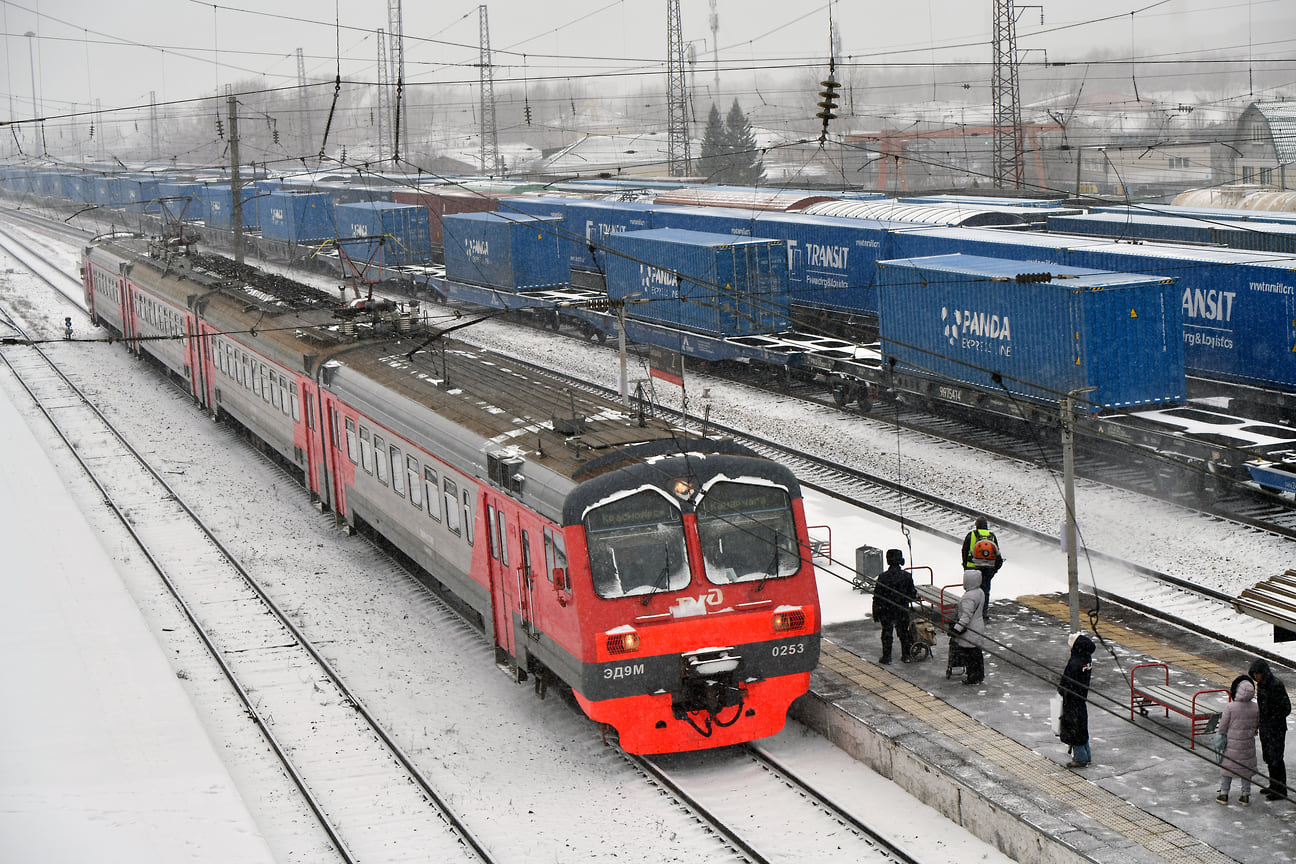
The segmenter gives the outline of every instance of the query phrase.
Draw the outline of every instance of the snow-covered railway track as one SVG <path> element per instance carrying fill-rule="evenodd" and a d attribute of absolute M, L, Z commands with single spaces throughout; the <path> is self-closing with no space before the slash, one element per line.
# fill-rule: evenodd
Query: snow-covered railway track
<path fill-rule="evenodd" d="M 757 744 L 723 750 L 636 759 L 641 768 L 689 807 L 743 857 L 754 862 L 847 862 L 896 861 L 916 864 L 916 860 L 836 802 L 813 788 L 812 782 L 801 778 Z"/>
<path fill-rule="evenodd" d="M 491 860 L 429 783 L 299 630 L 166 482 L 37 346 L 8 345 L 0 358 L 68 447 L 138 545 L 221 668 L 248 715 L 278 757 L 343 861 Z M 21 333 L 18 324 L 4 312 L 10 327 Z"/>
<path fill-rule="evenodd" d="M 54 263 L 48 260 L 47 255 L 33 248 L 16 234 L 0 227 L 0 249 L 21 263 L 36 277 L 81 309 L 85 309 L 81 283 Z"/>

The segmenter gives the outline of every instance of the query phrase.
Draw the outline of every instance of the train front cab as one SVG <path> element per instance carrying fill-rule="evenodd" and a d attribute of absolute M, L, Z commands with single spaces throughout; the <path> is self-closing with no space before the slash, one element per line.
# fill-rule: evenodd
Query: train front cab
<path fill-rule="evenodd" d="M 782 730 L 790 703 L 807 691 L 810 673 L 818 663 L 820 631 L 818 599 L 799 488 L 792 474 L 777 464 L 748 456 L 695 454 L 645 461 L 604 475 L 577 487 L 563 509 L 573 604 L 580 607 L 579 674 L 573 689 L 582 708 L 594 720 L 617 728 L 621 748 L 634 753 L 676 752 L 729 745 L 772 735 Z"/>

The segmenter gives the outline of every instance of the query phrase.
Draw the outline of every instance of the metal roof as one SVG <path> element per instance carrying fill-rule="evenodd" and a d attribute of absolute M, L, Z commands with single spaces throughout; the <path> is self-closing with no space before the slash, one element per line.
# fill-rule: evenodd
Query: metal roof
<path fill-rule="evenodd" d="M 1248 111 L 1253 109 L 1267 121 L 1278 164 L 1283 165 L 1296 163 L 1296 102 L 1253 102 Z"/>
<path fill-rule="evenodd" d="M 894 200 L 843 200 L 818 203 L 804 208 L 803 212 L 812 215 L 831 216 L 938 225 L 975 227 L 1009 225 L 1022 225 L 1025 221 L 1021 215 L 1002 209 L 907 204 Z"/>

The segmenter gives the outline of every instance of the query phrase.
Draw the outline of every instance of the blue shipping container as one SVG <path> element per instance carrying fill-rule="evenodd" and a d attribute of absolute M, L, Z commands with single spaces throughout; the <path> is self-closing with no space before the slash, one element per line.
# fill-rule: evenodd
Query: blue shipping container
<path fill-rule="evenodd" d="M 711 335 L 724 337 L 776 332 L 790 328 L 786 245 L 781 241 L 666 229 L 608 234 L 605 240 L 610 251 L 606 276 L 608 296 L 613 299 L 633 298 L 643 302 L 628 304 L 627 316 L 677 326 Z"/>
<path fill-rule="evenodd" d="M 201 204 L 202 218 L 209 227 L 229 230 L 233 230 L 233 198 L 230 184 L 213 184 L 201 187 L 198 194 Z M 242 207 L 242 220 L 244 229 L 253 229 L 260 226 L 259 212 L 255 202 L 257 190 L 251 183 L 241 187 Z"/>
<path fill-rule="evenodd" d="M 172 218 L 184 221 L 196 221 L 204 218 L 202 201 L 198 198 L 203 185 L 196 182 L 175 181 L 159 183 L 158 188 L 159 203 Z"/>
<path fill-rule="evenodd" d="M 931 373 L 1001 394 L 1004 388 L 1016 397 L 1055 406 L 1068 391 L 1092 386 L 1098 388 L 1083 398 L 1091 410 L 1181 402 L 1185 397 L 1184 358 L 1176 290 L 1172 279 L 1058 266 L 1050 268 L 1051 281 L 1017 280 L 1030 269 L 1015 261 L 957 254 L 878 262 L 881 346 L 884 354 L 896 357 L 903 367 Z"/>
<path fill-rule="evenodd" d="M 1231 248 L 1290 254 L 1296 253 L 1296 225 L 1274 223 L 1242 222 L 1222 222 L 1199 218 L 1129 212 L 1121 214 L 1104 212 L 1084 215 L 1049 217 L 1047 228 L 1051 231 L 1124 239 L 1140 239 L 1180 243 L 1217 245 Z"/>
<path fill-rule="evenodd" d="M 562 286 L 570 283 L 570 269 L 560 247 L 557 223 L 551 220 L 514 214 L 484 213 L 447 214 L 442 221 L 446 275 L 449 280 L 516 291 Z"/>
<path fill-rule="evenodd" d="M 330 196 L 323 192 L 305 192 L 273 191 L 259 199 L 263 205 L 257 209 L 261 220 L 262 237 L 290 243 L 311 243 L 336 238 L 334 204 Z"/>
<path fill-rule="evenodd" d="M 431 251 L 428 212 L 426 208 L 412 205 L 376 202 L 366 203 L 338 204 L 335 209 L 339 244 L 351 258 L 384 266 L 400 266 L 426 264 L 431 260 Z M 342 243 L 346 237 L 367 237 L 371 239 Z"/>
<path fill-rule="evenodd" d="M 656 206 L 645 202 L 625 202 L 576 199 L 567 204 L 565 227 L 573 236 L 570 251 L 570 265 L 572 269 L 606 272 L 606 254 L 602 248 L 605 236 L 614 233 L 645 230 L 657 227 L 652 220 Z M 589 249 L 592 244 L 594 248 L 592 257 Z"/>

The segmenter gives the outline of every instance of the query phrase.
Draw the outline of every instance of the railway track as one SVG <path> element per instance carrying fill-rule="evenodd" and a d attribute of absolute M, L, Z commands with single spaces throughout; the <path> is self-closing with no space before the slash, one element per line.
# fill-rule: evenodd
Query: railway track
<path fill-rule="evenodd" d="M 8 345 L 0 358 L 69 448 L 163 582 L 222 671 L 250 719 L 277 756 L 342 861 L 492 861 L 491 857 L 423 774 L 356 697 L 320 653 L 143 456 L 130 445 L 41 349 L 32 345 Z M 18 322 L 5 312 L 8 327 L 25 336 Z"/>
<path fill-rule="evenodd" d="M 700 820 L 725 839 L 742 858 L 760 864 L 797 861 L 832 862 L 900 862 L 918 864 L 917 860 L 842 804 L 814 787 L 814 781 L 799 776 L 796 770 L 759 745 L 751 744 L 741 747 L 709 752 L 633 758 L 641 770 L 687 804 Z"/>

